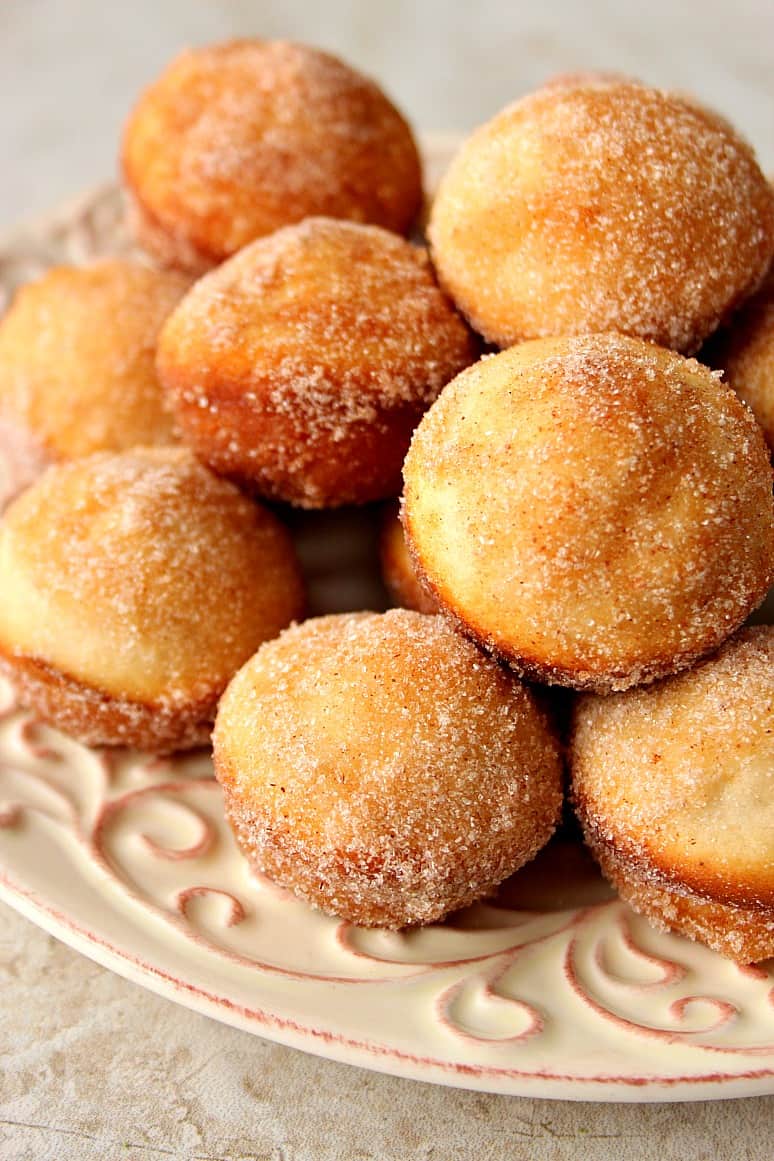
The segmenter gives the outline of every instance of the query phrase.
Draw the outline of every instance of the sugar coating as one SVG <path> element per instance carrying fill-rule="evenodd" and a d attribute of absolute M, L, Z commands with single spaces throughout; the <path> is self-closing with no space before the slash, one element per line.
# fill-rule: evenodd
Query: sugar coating
<path fill-rule="evenodd" d="M 315 213 L 377 224 L 407 233 L 419 211 L 422 199 L 420 160 L 410 128 L 378 86 L 329 54 L 302 45 L 256 40 L 241 40 L 184 51 L 141 97 L 125 128 L 122 156 L 125 177 L 145 219 L 141 237 L 165 258 L 187 266 L 212 265 L 254 239 Z"/>
<path fill-rule="evenodd" d="M 138 445 L 174 443 L 173 419 L 165 409 L 154 365 L 157 336 L 163 323 L 190 285 L 189 279 L 177 273 L 157 270 L 121 259 L 105 259 L 80 267 L 54 267 L 39 279 L 21 288 L 0 324 L 0 420 L 20 428 L 52 458 L 70 458 L 103 450 L 121 450 Z"/>
<path fill-rule="evenodd" d="M 8 659 L 42 664 L 106 695 L 173 708 L 211 701 L 258 645 L 300 615 L 303 605 L 301 579 L 288 535 L 272 514 L 242 497 L 234 486 L 215 477 L 184 449 L 137 449 L 120 454 L 99 454 L 51 468 L 9 507 L 0 526 L 0 649 Z"/>
<path fill-rule="evenodd" d="M 531 342 L 480 361 L 451 383 L 419 424 L 405 463 L 404 523 L 415 562 L 437 599 L 468 633 L 538 680 L 606 691 L 625 688 L 683 668 L 720 644 L 764 597 L 774 578 L 774 515 L 771 468 L 761 434 L 749 410 L 708 368 L 650 344 L 616 334 Z"/>
<path fill-rule="evenodd" d="M 724 956 L 744 965 L 772 958 L 774 954 L 774 907 L 722 903 L 693 891 L 684 885 L 666 881 L 663 875 L 641 864 L 633 865 L 625 856 L 611 848 L 589 831 L 587 841 L 604 873 L 622 897 L 637 911 L 645 915 L 652 924 L 661 930 L 671 930 L 708 945 Z"/>
<path fill-rule="evenodd" d="M 774 450 L 774 270 L 765 285 L 734 318 L 713 347 L 711 357 L 724 371 L 727 382 L 751 408 L 761 426 L 770 449 Z"/>
<path fill-rule="evenodd" d="M 215 470 L 252 484 L 262 493 L 310 507 L 365 501 L 398 492 L 400 469 L 413 426 L 448 380 L 475 358 L 476 347 L 470 332 L 438 287 L 425 251 L 380 228 L 312 217 L 251 244 L 196 284 L 167 322 L 159 342 L 158 370 L 186 438 Z"/>
<path fill-rule="evenodd" d="M 19 703 L 31 710 L 37 719 L 49 723 L 87 746 L 103 747 L 122 746 L 160 755 L 205 746 L 209 741 L 219 692 L 215 688 L 194 701 L 179 697 L 151 702 L 111 693 L 68 676 L 60 670 L 37 660 L 15 654 L 5 655 L 0 651 L 0 671 L 13 686 Z"/>
<path fill-rule="evenodd" d="M 696 938 L 741 961 L 759 960 L 774 955 L 774 625 L 744 629 L 694 670 L 650 687 L 605 698 L 585 697 L 577 705 L 570 753 L 574 796 L 587 839 L 605 871 L 626 900 L 655 921 Z"/>
<path fill-rule="evenodd" d="M 242 849 L 255 866 L 325 910 L 370 925 L 394 927 L 432 920 L 485 894 L 538 851 L 553 831 L 561 803 L 559 747 L 530 691 L 437 618 L 401 609 L 384 614 L 346 614 L 307 621 L 264 646 L 233 680 L 221 701 L 213 740 L 216 771 L 226 793 L 227 811 Z"/>
<path fill-rule="evenodd" d="M 682 94 L 662 92 L 638 83 L 583 80 L 545 87 L 508 107 L 466 141 L 441 184 L 432 212 L 428 234 L 440 280 L 478 331 L 501 347 L 529 338 L 613 330 L 645 338 L 690 354 L 759 285 L 774 253 L 774 193 L 759 169 L 751 149 L 723 119 Z"/>
<path fill-rule="evenodd" d="M 649 687 L 604 698 L 586 697 L 577 704 L 572 752 L 573 783 L 587 823 L 602 839 L 634 859 L 651 864 L 668 875 L 723 902 L 774 905 L 774 626 L 758 626 L 743 630 L 693 670 Z"/>

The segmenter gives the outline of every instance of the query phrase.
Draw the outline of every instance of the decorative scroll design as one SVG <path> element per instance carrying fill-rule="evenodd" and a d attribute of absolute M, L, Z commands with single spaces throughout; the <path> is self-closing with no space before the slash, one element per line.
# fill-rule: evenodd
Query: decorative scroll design
<path fill-rule="evenodd" d="M 758 1055 L 774 1053 L 774 975 L 764 968 L 740 969 L 725 963 L 724 994 L 703 993 L 694 961 L 714 954 L 677 937 L 657 935 L 617 899 L 554 911 L 527 910 L 508 901 L 519 894 L 515 880 L 496 898 L 450 918 L 445 924 L 399 933 L 363 929 L 322 916 L 280 888 L 248 872 L 224 821 L 220 794 L 207 754 L 160 760 L 137 754 L 87 750 L 14 708 L 7 685 L 0 686 L 0 829 L 26 827 L 30 842 L 41 841 L 31 820 L 46 826 L 46 837 L 76 847 L 97 873 L 101 890 L 122 893 L 195 945 L 242 967 L 292 978 L 355 985 L 436 978 L 433 1019 L 463 1042 L 507 1046 L 514 1056 L 553 1031 L 570 994 L 600 1021 L 626 1038 L 687 1042 L 698 1048 Z M 753 1010 L 770 1012 L 767 1022 L 749 1021 L 753 1035 L 738 1037 L 740 1016 Z M 314 968 L 288 949 L 302 945 L 315 947 Z M 536 980 L 546 984 L 544 994 L 536 994 Z M 588 892 L 593 899 L 599 888 L 592 881 Z"/>

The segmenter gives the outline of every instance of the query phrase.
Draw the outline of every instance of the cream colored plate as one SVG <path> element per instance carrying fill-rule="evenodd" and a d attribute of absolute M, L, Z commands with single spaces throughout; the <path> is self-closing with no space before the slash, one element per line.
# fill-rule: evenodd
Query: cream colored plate
<path fill-rule="evenodd" d="M 522 1095 L 625 1101 L 688 1100 L 774 1092 L 774 968 L 742 969 L 688 940 L 657 933 L 606 890 L 580 846 L 560 842 L 503 887 L 496 900 L 457 915 L 449 923 L 406 934 L 372 932 L 323 917 L 269 883 L 250 876 L 224 824 L 219 793 L 207 754 L 172 760 L 87 750 L 15 709 L 8 686 L 0 686 L 0 895 L 42 927 L 106 966 L 186 1006 L 255 1033 L 330 1058 L 422 1080 Z M 49 265 L 129 248 L 122 231 L 120 197 L 107 186 L 51 218 L 0 241 L 0 294 Z M 378 606 L 382 595 L 374 576 L 372 519 L 368 513 L 296 517 L 296 534 L 311 577 L 315 611 Z M 447 151 L 436 144 L 429 160 L 442 167 Z"/>

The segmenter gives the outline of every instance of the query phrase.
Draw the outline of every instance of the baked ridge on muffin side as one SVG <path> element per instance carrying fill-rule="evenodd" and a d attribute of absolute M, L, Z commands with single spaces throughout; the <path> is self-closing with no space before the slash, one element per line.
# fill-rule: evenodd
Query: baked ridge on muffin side
<path fill-rule="evenodd" d="M 157 753 L 206 744 L 219 697 L 232 675 L 263 640 L 274 635 L 303 613 L 303 583 L 290 537 L 274 515 L 243 497 L 233 485 L 214 476 L 185 449 L 139 448 L 121 453 L 101 453 L 52 467 L 8 508 L 0 524 L 0 666 L 23 700 L 47 721 L 91 745 L 127 745 Z"/>
<path fill-rule="evenodd" d="M 761 432 L 744 403 L 706 367 L 652 344 L 614 333 L 528 342 L 481 360 L 450 383 L 416 428 L 404 467 L 403 521 L 415 566 L 442 608 L 456 619 L 463 631 L 535 681 L 606 692 L 646 682 L 688 666 L 720 645 L 764 598 L 774 578 L 774 509 L 771 466 Z"/>
<path fill-rule="evenodd" d="M 573 799 L 587 839 L 605 873 L 623 897 L 659 927 L 680 931 L 743 963 L 774 956 L 774 625 L 743 629 L 696 668 L 649 687 L 601 698 L 587 694 L 576 706 L 570 751 Z"/>

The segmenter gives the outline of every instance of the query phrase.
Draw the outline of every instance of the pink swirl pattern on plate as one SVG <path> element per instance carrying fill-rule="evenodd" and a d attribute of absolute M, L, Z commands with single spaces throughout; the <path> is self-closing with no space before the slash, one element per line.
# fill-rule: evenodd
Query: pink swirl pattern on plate
<path fill-rule="evenodd" d="M 161 761 L 129 752 L 93 752 L 35 722 L 13 705 L 6 685 L 0 689 L 0 839 L 5 897 L 34 901 L 66 937 L 69 923 L 104 953 L 109 934 L 80 921 L 87 892 L 97 892 L 116 916 L 128 910 L 157 941 L 156 963 L 136 957 L 134 967 L 174 986 L 175 996 L 266 1034 L 267 1014 L 242 1002 L 244 977 L 260 997 L 270 979 L 287 989 L 307 988 L 316 995 L 317 1022 L 288 1021 L 275 1000 L 268 1010 L 280 1023 L 269 1032 L 279 1038 L 322 1037 L 326 1054 L 395 1071 L 507 1091 L 530 1091 L 530 1080 L 545 1094 L 596 1086 L 603 1095 L 657 1094 L 738 1079 L 756 1090 L 774 1088 L 774 973 L 762 966 L 744 970 L 687 941 L 655 932 L 615 898 L 548 912 L 507 902 L 530 889 L 516 876 L 494 901 L 480 904 L 432 928 L 400 933 L 363 930 L 328 918 L 249 873 L 225 824 L 207 753 Z M 542 858 L 537 878 L 543 891 L 552 874 L 561 882 L 575 866 L 575 890 L 599 899 L 599 882 L 575 846 L 558 842 Z M 60 850 L 67 875 L 42 872 L 45 894 L 25 880 L 25 870 L 54 848 Z M 371 998 L 354 1019 L 365 1038 L 357 1040 L 344 1017 L 353 988 Z M 240 986 L 215 992 L 202 988 L 201 957 L 205 978 L 223 976 Z M 127 947 L 110 945 L 108 958 L 115 964 L 132 955 L 131 939 Z"/>

